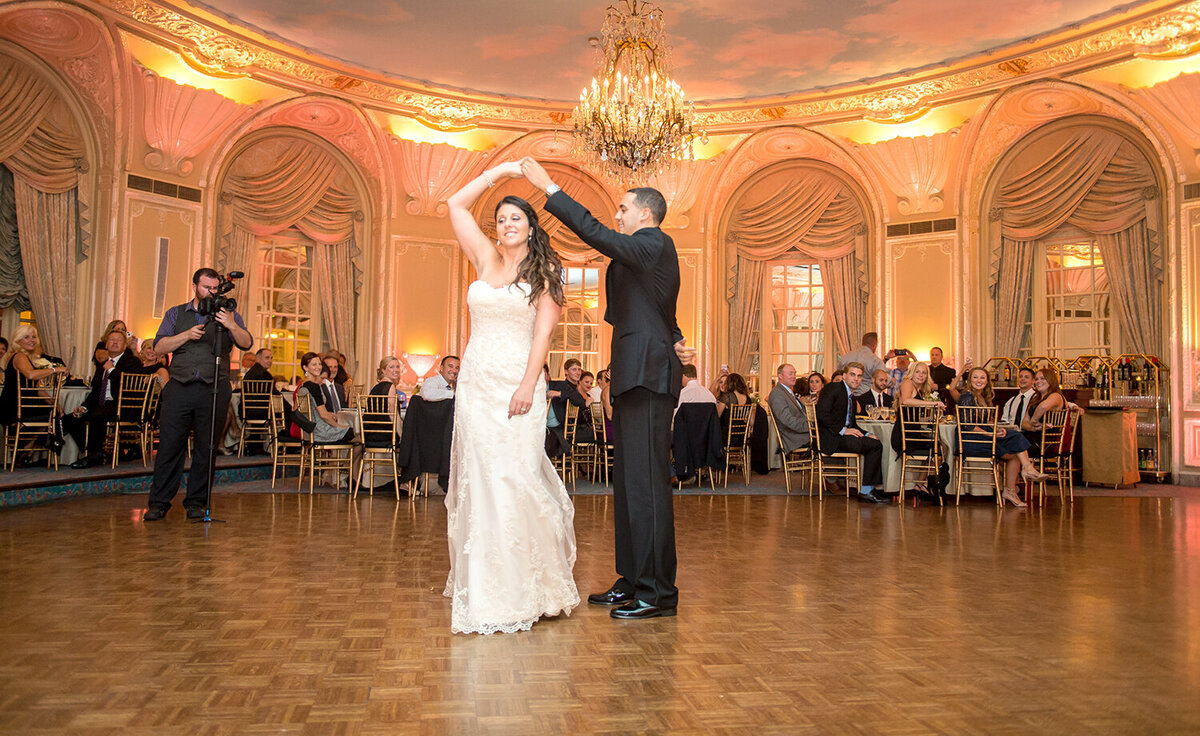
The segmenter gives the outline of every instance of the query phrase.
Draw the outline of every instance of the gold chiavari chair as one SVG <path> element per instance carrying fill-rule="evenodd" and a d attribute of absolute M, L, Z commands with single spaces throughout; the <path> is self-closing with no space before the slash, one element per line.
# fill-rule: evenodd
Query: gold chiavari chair
<path fill-rule="evenodd" d="M 818 480 L 822 493 L 828 480 L 841 479 L 846 483 L 846 498 L 850 498 L 850 488 L 861 489 L 862 458 L 859 454 L 846 452 L 837 452 L 827 455 L 821 451 L 820 436 L 817 426 L 815 408 L 806 406 L 813 451 L 817 464 Z"/>
<path fill-rule="evenodd" d="M 352 490 L 352 497 L 356 497 L 361 488 L 364 469 L 370 464 L 371 495 L 373 495 L 376 465 L 383 463 L 390 467 L 394 485 L 396 499 L 400 500 L 400 486 L 397 467 L 397 430 L 399 426 L 396 396 L 392 395 L 368 395 L 362 396 L 358 407 L 362 432 L 362 452 L 355 484 Z"/>
<path fill-rule="evenodd" d="M 112 467 L 116 468 L 120 455 L 122 443 L 134 443 L 140 448 L 144 467 L 147 467 L 150 454 L 146 441 L 145 424 L 146 406 L 151 390 L 151 384 L 156 382 L 153 374 L 141 374 L 121 373 L 116 412 L 111 423 L 112 459 Z"/>
<path fill-rule="evenodd" d="M 561 474 L 564 484 L 569 482 L 573 493 L 576 488 L 576 478 L 577 466 L 575 454 L 575 440 L 579 409 L 575 404 L 568 401 L 565 404 L 564 420 L 562 429 L 566 440 L 566 449 L 561 458 Z"/>
<path fill-rule="evenodd" d="M 814 451 L 815 443 L 815 425 L 809 419 L 811 441 L 808 446 L 796 449 L 791 452 L 784 452 L 781 435 L 775 418 L 768 408 L 767 412 L 770 425 L 779 445 L 785 480 L 786 493 L 791 494 L 791 482 L 790 477 L 792 473 L 809 473 L 808 492 L 811 497 L 813 491 L 813 487 L 817 474 L 817 459 Z M 819 484 L 817 490 L 818 499 L 823 500 L 823 484 Z M 812 409 L 806 406 L 806 415 L 812 415 Z"/>
<path fill-rule="evenodd" d="M 1002 489 L 1003 484 L 1000 475 L 1000 468 L 995 459 L 998 411 L 997 407 L 971 406 L 956 406 L 958 436 L 955 460 L 956 469 L 956 505 L 958 505 L 963 491 L 967 484 L 975 479 L 986 479 L 992 488 L 998 505 L 1003 508 Z"/>
<path fill-rule="evenodd" d="M 8 428 L 8 449 L 10 453 L 10 470 L 14 470 L 19 452 L 47 452 L 47 466 L 58 470 L 58 454 L 49 447 L 20 448 L 22 437 L 28 440 L 47 435 L 53 430 L 57 415 L 59 393 L 66 379 L 66 373 L 60 373 L 30 382 L 18 373 L 17 411 L 15 420 Z"/>
<path fill-rule="evenodd" d="M 1070 485 L 1069 477 L 1073 462 L 1069 456 L 1070 448 L 1063 449 L 1065 445 L 1073 444 L 1073 436 L 1071 443 L 1065 442 L 1070 422 L 1071 412 L 1067 409 L 1047 411 L 1042 420 L 1042 428 L 1040 448 L 1041 452 L 1038 459 L 1040 471 L 1049 475 L 1058 486 L 1061 504 L 1064 498 L 1064 485 Z M 1047 479 L 1036 483 L 1040 506 L 1045 507 L 1046 484 Z M 1031 493 L 1034 486 L 1030 485 Z"/>
<path fill-rule="evenodd" d="M 363 398 L 368 395 L 365 391 L 365 386 L 361 384 L 354 384 L 350 383 L 345 385 L 344 390 L 347 401 L 347 408 L 357 409 L 361 406 Z"/>
<path fill-rule="evenodd" d="M 916 473 L 917 482 L 923 483 L 929 474 L 938 474 L 941 463 L 938 430 L 938 424 L 943 409 L 937 406 L 925 406 L 899 405 L 897 426 L 892 430 L 902 432 L 901 469 L 899 488 L 899 502 L 904 503 L 905 490 L 910 473 Z M 942 494 L 938 493 L 939 506 L 943 504 Z"/>
<path fill-rule="evenodd" d="M 734 404 L 727 407 L 729 422 L 725 447 L 726 463 L 724 477 L 724 487 L 728 488 L 728 480 L 731 469 L 736 467 L 741 469 L 745 485 L 749 485 L 750 476 L 748 442 L 752 425 L 752 419 L 756 403 Z"/>
<path fill-rule="evenodd" d="M 296 467 L 298 471 L 297 492 L 301 488 L 305 449 L 303 440 L 291 437 L 288 433 L 288 426 L 284 404 L 285 398 L 281 395 L 270 395 L 271 418 L 273 433 L 271 440 L 272 456 L 272 488 L 275 487 L 277 473 L 287 467 Z M 301 391 L 298 401 L 302 413 L 306 413 L 308 401 L 307 395 Z"/>
<path fill-rule="evenodd" d="M 305 433 L 305 452 L 301 475 L 307 470 L 309 474 L 309 492 L 314 494 L 314 487 L 318 473 L 333 472 L 335 491 L 340 491 L 341 475 L 344 471 L 347 476 L 347 486 L 348 494 L 352 489 L 354 454 L 360 443 L 352 439 L 344 442 L 320 444 L 313 442 L 310 433 Z"/>
<path fill-rule="evenodd" d="M 142 443 L 146 447 L 147 456 L 153 456 L 158 436 L 158 407 L 161 400 L 162 384 L 156 379 L 152 380 L 147 394 L 143 417 L 142 432 Z"/>
<path fill-rule="evenodd" d="M 241 401 L 238 413 L 242 426 L 238 449 L 238 457 L 243 456 L 249 437 L 257 437 L 259 442 L 269 441 L 271 431 L 270 404 L 274 382 L 270 380 L 242 380 L 241 385 Z"/>
<path fill-rule="evenodd" d="M 600 402 L 593 402 L 589 406 L 596 449 L 594 454 L 593 479 L 603 478 L 604 485 L 609 485 L 610 470 L 614 449 L 611 439 L 608 435 L 603 406 Z"/>

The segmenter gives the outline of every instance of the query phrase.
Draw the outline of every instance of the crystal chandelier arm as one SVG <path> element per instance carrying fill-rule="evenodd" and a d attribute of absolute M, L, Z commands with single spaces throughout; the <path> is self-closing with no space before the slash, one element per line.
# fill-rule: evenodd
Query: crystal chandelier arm
<path fill-rule="evenodd" d="M 638 271 L 648 271 L 654 267 L 662 251 L 664 237 L 658 228 L 644 228 L 631 235 L 626 235 L 604 226 L 585 208 L 560 189 L 546 201 L 545 210 L 561 221 L 586 244 L 611 259 Z"/>

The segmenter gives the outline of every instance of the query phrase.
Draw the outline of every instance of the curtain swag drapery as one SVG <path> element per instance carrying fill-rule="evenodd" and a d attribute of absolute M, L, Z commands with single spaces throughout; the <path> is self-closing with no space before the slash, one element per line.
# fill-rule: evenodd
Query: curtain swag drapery
<path fill-rule="evenodd" d="M 63 98 L 33 69 L 12 57 L 0 55 L 0 160 L 12 173 L 21 266 L 12 263 L 19 249 L 7 248 L 0 250 L 0 270 L 6 274 L 36 273 L 38 278 L 26 283 L 29 305 L 37 317 L 40 339 L 47 352 L 70 359 L 70 348 L 75 345 L 73 330 L 77 263 L 88 256 L 90 239 L 87 215 L 90 192 L 89 178 L 80 174 L 88 170 L 85 148 L 74 117 Z"/>
<path fill-rule="evenodd" d="M 358 197 L 349 186 L 339 183 L 346 178 L 344 169 L 330 153 L 307 141 L 296 139 L 288 142 L 267 170 L 248 173 L 229 172 L 223 184 L 220 205 L 220 247 L 217 256 L 217 268 L 222 271 L 235 270 L 249 271 L 256 254 L 256 238 L 269 236 L 293 227 L 315 243 L 311 251 L 314 274 L 320 287 L 316 295 L 321 305 L 323 332 L 329 346 L 338 349 L 353 361 L 355 298 L 361 292 L 362 271 L 360 266 L 363 218 Z"/>
<path fill-rule="evenodd" d="M 779 172 L 760 183 L 733 211 L 729 226 L 728 271 L 732 274 L 726 295 L 729 306 L 729 353 L 731 370 L 746 371 L 760 338 L 763 281 L 767 262 L 794 252 L 819 261 L 838 353 L 852 350 L 861 335 L 867 299 L 867 227 L 862 207 L 847 185 L 832 174 L 812 167 Z M 764 198 L 755 198 L 753 192 L 771 192 Z"/>
<path fill-rule="evenodd" d="M 1161 353 L 1161 311 L 1162 261 L 1157 182 L 1144 155 L 1131 142 L 1115 132 L 1099 128 L 1070 131 L 1050 157 L 1025 171 L 1006 172 L 990 213 L 989 288 L 994 300 L 996 318 L 995 349 L 999 355 L 1016 355 L 1025 340 L 1025 307 L 1029 298 L 1037 242 L 1064 225 L 1071 225 L 1096 237 L 1128 350 L 1153 354 Z"/>

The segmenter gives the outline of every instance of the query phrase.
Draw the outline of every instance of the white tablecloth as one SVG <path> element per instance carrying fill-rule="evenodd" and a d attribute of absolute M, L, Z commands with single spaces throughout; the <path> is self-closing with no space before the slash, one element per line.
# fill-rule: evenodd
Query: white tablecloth
<path fill-rule="evenodd" d="M 897 493 L 900 489 L 900 459 L 897 453 L 892 450 L 891 439 L 894 426 L 893 422 L 859 418 L 857 422 L 860 428 L 869 432 L 880 440 L 884 447 L 881 464 L 885 490 L 891 493 Z M 945 453 L 945 459 L 951 470 L 950 482 L 947 486 L 946 493 L 955 493 L 956 481 L 954 471 L 954 458 L 957 448 L 957 426 L 953 423 L 940 423 L 939 428 L 939 436 Z M 988 487 L 972 483 L 964 492 L 974 495 L 992 495 L 992 490 Z M 915 479 L 910 479 L 910 483 L 916 483 Z"/>
<path fill-rule="evenodd" d="M 78 387 L 73 386 L 60 388 L 59 397 L 59 405 L 64 415 L 69 415 L 77 408 L 81 406 L 91 389 L 87 387 Z M 59 465 L 68 465 L 76 461 L 79 456 L 79 449 L 73 438 L 68 434 L 64 434 L 64 445 L 59 457 Z"/>

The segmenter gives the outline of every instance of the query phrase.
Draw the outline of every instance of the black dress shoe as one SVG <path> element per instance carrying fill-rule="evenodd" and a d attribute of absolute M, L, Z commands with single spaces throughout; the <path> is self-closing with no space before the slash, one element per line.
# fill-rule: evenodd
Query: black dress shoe
<path fill-rule="evenodd" d="M 615 586 L 603 593 L 588 595 L 588 603 L 596 605 L 606 605 L 610 606 L 628 603 L 634 600 L 634 595 L 631 593 L 620 592 Z"/>
<path fill-rule="evenodd" d="M 886 504 L 891 502 L 887 499 L 876 495 L 873 492 L 858 493 L 858 499 L 863 502 L 881 504 Z"/>
<path fill-rule="evenodd" d="M 75 469 L 84 469 L 92 467 L 92 463 L 90 461 L 87 457 L 81 457 L 75 461 L 70 464 L 70 468 Z"/>
<path fill-rule="evenodd" d="M 201 519 L 205 518 L 206 513 L 204 508 L 196 507 L 191 507 L 186 509 L 186 518 L 190 520 Z"/>
<path fill-rule="evenodd" d="M 152 506 L 144 513 L 143 518 L 144 521 L 155 521 L 163 519 L 167 511 L 166 508 L 159 506 Z"/>
<path fill-rule="evenodd" d="M 670 617 L 676 615 L 676 607 L 657 607 L 639 600 L 634 600 L 610 611 L 610 617 L 617 619 L 640 619 L 658 617 Z"/>

